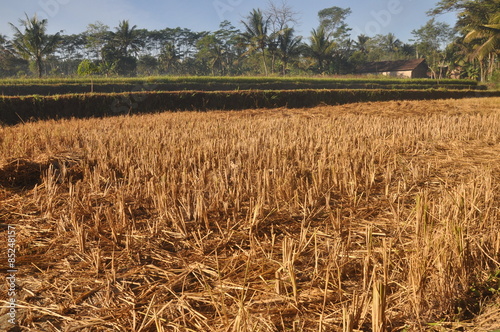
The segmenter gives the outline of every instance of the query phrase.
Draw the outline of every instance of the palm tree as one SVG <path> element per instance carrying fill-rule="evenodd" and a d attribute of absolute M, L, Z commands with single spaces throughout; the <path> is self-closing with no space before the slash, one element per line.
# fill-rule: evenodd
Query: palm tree
<path fill-rule="evenodd" d="M 197 55 L 199 58 L 208 62 L 210 66 L 211 72 L 214 77 L 217 65 L 218 65 L 221 73 L 223 70 L 223 48 L 220 41 L 215 34 L 208 34 L 200 39 L 196 44 L 199 51 Z"/>
<path fill-rule="evenodd" d="M 256 51 L 260 51 L 262 55 L 263 63 L 266 76 L 268 75 L 268 71 L 266 63 L 266 55 L 265 51 L 269 41 L 268 31 L 269 25 L 269 19 L 265 19 L 263 14 L 260 9 L 254 9 L 247 18 L 247 22 L 243 21 L 242 22 L 245 27 L 245 31 L 242 34 L 243 39 L 248 49 L 247 53 Z"/>
<path fill-rule="evenodd" d="M 120 22 L 118 27 L 116 28 L 116 32 L 112 33 L 112 40 L 116 45 L 119 51 L 125 56 L 129 56 L 129 50 L 136 54 L 144 44 L 142 40 L 139 37 L 139 32 L 136 25 L 130 27 L 128 20 L 125 20 Z"/>
<path fill-rule="evenodd" d="M 24 28 L 24 34 L 21 30 L 11 23 L 9 23 L 14 31 L 14 38 L 12 43 L 17 53 L 27 60 L 30 59 L 35 62 L 39 79 L 41 78 L 44 58 L 53 53 L 55 50 L 60 40 L 60 34 L 50 35 L 46 35 L 47 19 L 39 20 L 36 15 L 36 14 L 30 19 L 26 13 L 26 20 L 20 19 L 20 23 Z"/>
<path fill-rule="evenodd" d="M 292 28 L 285 27 L 279 35 L 278 38 L 278 47 L 281 57 L 282 64 L 283 68 L 283 75 L 286 75 L 287 67 L 289 62 L 291 58 L 299 55 L 301 51 L 302 41 L 302 36 L 294 36 L 294 29 Z"/>
<path fill-rule="evenodd" d="M 356 41 L 354 42 L 356 50 L 357 50 L 363 53 L 363 54 L 367 54 L 368 52 L 368 42 L 371 38 L 363 34 L 362 34 L 358 36 Z"/>
<path fill-rule="evenodd" d="M 489 69 L 488 71 L 491 76 L 495 68 L 495 59 L 500 53 L 500 13 L 495 14 L 497 15 L 492 16 L 488 23 L 488 24 L 479 25 L 468 33 L 464 38 L 464 42 L 470 44 L 479 41 L 479 44 L 475 45 L 474 50 L 471 54 L 470 58 L 479 60 L 482 65 L 485 58 L 488 58 L 489 64 Z"/>
<path fill-rule="evenodd" d="M 336 44 L 330 40 L 327 34 L 324 26 L 320 26 L 317 30 L 315 29 L 312 30 L 310 39 L 311 45 L 309 46 L 309 50 L 313 58 L 317 59 L 319 72 L 324 73 L 324 63 L 329 61 L 332 57 Z"/>
<path fill-rule="evenodd" d="M 406 57 L 411 58 L 415 57 L 416 53 L 416 48 L 414 44 L 403 43 L 400 48 L 401 54 Z"/>
<path fill-rule="evenodd" d="M 162 66 L 166 73 L 171 73 L 176 67 L 179 62 L 180 58 L 179 54 L 177 53 L 175 45 L 172 43 L 166 43 L 160 55 L 159 60 L 161 66 Z"/>
<path fill-rule="evenodd" d="M 386 50 L 390 53 L 394 53 L 398 51 L 402 44 L 402 42 L 392 33 L 390 33 L 385 36 L 385 44 Z"/>

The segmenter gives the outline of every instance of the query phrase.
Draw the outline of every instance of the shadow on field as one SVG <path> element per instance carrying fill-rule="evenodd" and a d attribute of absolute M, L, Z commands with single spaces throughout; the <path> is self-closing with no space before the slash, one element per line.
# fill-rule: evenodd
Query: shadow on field
<path fill-rule="evenodd" d="M 84 157 L 75 155 L 65 154 L 59 155 L 50 157 L 43 161 L 36 161 L 24 158 L 17 158 L 9 159 L 0 169 L 0 186 L 12 190 L 29 190 L 42 183 L 44 175 L 53 175 L 55 179 L 58 183 L 62 183 L 69 182 L 74 183 L 84 178 L 84 166 L 89 163 Z"/>

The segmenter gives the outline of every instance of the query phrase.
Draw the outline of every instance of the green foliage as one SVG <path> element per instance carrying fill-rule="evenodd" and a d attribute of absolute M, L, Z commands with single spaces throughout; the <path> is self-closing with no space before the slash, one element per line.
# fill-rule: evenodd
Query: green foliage
<path fill-rule="evenodd" d="M 141 56 L 138 60 L 138 68 L 137 66 L 138 75 L 145 76 L 147 76 L 158 75 L 159 67 L 159 63 L 156 57 L 154 57 L 150 55 L 143 55 L 145 56 Z"/>
<path fill-rule="evenodd" d="M 16 56 L 7 49 L 0 46 L 0 77 L 12 77 L 16 76 L 20 77 L 24 76 L 27 71 L 28 73 L 29 67 L 29 61 Z"/>
<path fill-rule="evenodd" d="M 142 40 L 140 39 L 139 32 L 136 25 L 130 27 L 129 20 L 122 20 L 119 24 L 115 32 L 111 34 L 111 38 L 113 46 L 118 50 L 121 56 L 125 58 L 130 57 L 131 53 L 136 54 L 141 48 L 144 44 Z"/>
<path fill-rule="evenodd" d="M 322 75 L 331 62 L 333 57 L 333 53 L 336 46 L 334 42 L 330 39 L 326 31 L 324 26 L 320 26 L 317 30 L 313 29 L 311 33 L 310 42 L 309 52 L 312 57 L 317 61 L 317 72 Z"/>
<path fill-rule="evenodd" d="M 233 84 L 255 84 L 278 83 L 283 84 L 287 83 L 308 84 L 335 84 L 340 83 L 344 84 L 348 83 L 363 84 L 382 84 L 386 85 L 395 84 L 438 84 L 436 81 L 428 79 L 404 79 L 389 77 L 368 77 L 364 78 L 356 77 L 332 78 L 324 77 L 307 77 L 303 76 L 295 77 L 267 77 L 249 76 L 231 77 L 197 76 L 159 76 L 155 77 L 118 77 L 110 78 L 100 77 L 95 79 L 95 83 L 110 84 L 171 84 L 175 83 L 180 84 L 198 83 L 206 85 L 216 83 L 224 84 L 228 83 Z M 0 85 L 20 85 L 53 84 L 57 85 L 64 84 L 86 84 L 91 80 L 83 78 L 46 78 L 42 79 L 0 79 Z M 448 84 L 474 86 L 478 84 L 475 80 L 459 80 L 445 79 L 440 81 L 441 84 Z"/>
<path fill-rule="evenodd" d="M 99 66 L 87 59 L 82 61 L 79 65 L 77 70 L 77 74 L 80 76 L 88 76 L 98 74 L 100 71 Z"/>
<path fill-rule="evenodd" d="M 436 22 L 434 17 L 425 24 L 425 25 L 418 29 L 411 32 L 415 36 L 416 42 L 416 46 L 418 53 L 426 59 L 430 69 L 432 70 L 434 78 L 438 78 L 441 79 L 440 67 L 445 67 L 447 62 L 447 54 L 445 51 L 446 45 L 450 43 L 454 35 L 454 31 L 448 24 L 440 22 Z"/>
<path fill-rule="evenodd" d="M 94 55 L 95 58 L 98 59 L 100 58 L 100 53 L 103 48 L 106 44 L 109 39 L 111 39 L 111 34 L 109 30 L 109 26 L 106 25 L 98 21 L 94 23 L 87 26 L 87 30 L 83 33 L 86 43 L 86 48 L 90 50 Z"/>
<path fill-rule="evenodd" d="M 324 28 L 325 32 L 331 37 L 336 40 L 346 40 L 349 36 L 349 31 L 353 30 L 350 29 L 345 21 L 352 12 L 350 8 L 342 8 L 334 6 L 335 7 L 326 8 L 318 12 L 318 16 L 320 21 L 320 27 Z"/>
<path fill-rule="evenodd" d="M 17 53 L 25 59 L 33 61 L 36 65 L 36 70 L 38 74 L 38 77 L 41 77 L 43 72 L 43 62 L 45 58 L 54 52 L 60 40 L 60 34 L 50 35 L 46 34 L 47 24 L 47 19 L 40 20 L 36 15 L 30 19 L 26 14 L 26 20 L 21 19 L 19 24 L 24 28 L 24 32 L 11 23 L 10 24 L 14 32 L 14 38 L 12 43 Z"/>
<path fill-rule="evenodd" d="M 177 69 L 180 64 L 180 60 L 181 58 L 177 51 L 176 46 L 172 43 L 167 43 L 162 50 L 159 59 L 159 63 L 161 68 L 163 68 L 164 72 L 168 74 L 175 74 Z"/>
<path fill-rule="evenodd" d="M 495 70 L 495 60 L 499 54 L 500 44 L 500 12 L 494 13 L 489 17 L 487 24 L 481 24 L 471 29 L 471 30 L 464 38 L 464 42 L 470 44 L 474 45 L 474 50 L 470 56 L 484 62 L 486 59 L 489 63 L 489 75 L 492 76 Z"/>
<path fill-rule="evenodd" d="M 500 47 L 500 0 L 441 0 L 429 14 L 436 15 L 448 12 L 456 12 L 458 19 L 455 28 L 461 36 L 453 43 L 460 47 L 455 57 L 455 63 L 460 60 L 464 68 L 463 72 L 466 72 L 465 67 L 475 67 L 473 70 L 467 68 L 467 72 L 478 72 L 477 76 L 481 81 L 485 81 L 492 76 L 495 71 L 499 68 L 498 55 L 498 50 Z"/>
<path fill-rule="evenodd" d="M 117 75 L 127 76 L 144 75 L 266 75 L 339 75 L 356 73 L 355 68 L 369 61 L 401 60 L 424 56 L 437 77 L 442 66 L 459 73 L 456 76 L 483 79 L 490 78 L 499 67 L 498 59 L 500 19 L 500 0 L 441 0 L 432 14 L 455 11 L 459 14 L 456 29 L 461 37 L 447 47 L 453 33 L 450 27 L 433 19 L 423 26 L 413 31 L 416 43 L 404 44 L 392 33 L 370 37 L 362 35 L 350 39 L 350 28 L 346 21 L 351 12 L 350 8 L 330 7 L 318 11 L 318 28 L 313 30 L 309 36 L 296 36 L 297 13 L 283 0 L 281 5 L 271 1 L 266 10 L 254 9 L 240 22 L 241 31 L 226 21 L 222 22 L 218 30 L 197 32 L 178 27 L 152 31 L 140 29 L 125 19 L 112 29 L 100 22 L 89 24 L 85 32 L 73 35 L 46 35 L 47 20 L 26 17 L 21 23 L 23 31 L 12 25 L 15 33 L 14 40 L 10 41 L 0 35 L 0 77 L 22 76 L 29 72 L 29 61 L 34 62 L 32 69 L 40 76 L 42 72 L 54 75 L 73 75 L 78 73 L 78 67 L 83 59 L 88 59 L 98 66 L 101 74 L 106 76 Z M 13 45 L 17 51 L 17 55 L 5 51 L 8 45 Z M 50 56 L 56 52 L 58 56 Z"/>
<path fill-rule="evenodd" d="M 245 26 L 245 31 L 241 34 L 242 40 L 244 44 L 247 48 L 247 55 L 257 51 L 260 51 L 262 55 L 263 66 L 265 71 L 265 75 L 268 76 L 268 70 L 266 62 L 266 50 L 269 43 L 269 37 L 268 33 L 269 25 L 269 18 L 265 18 L 264 15 L 260 9 L 253 9 L 253 11 L 247 16 L 247 20 L 240 22 Z"/>
<path fill-rule="evenodd" d="M 304 52 L 306 47 L 302 42 L 302 36 L 294 36 L 294 29 L 286 27 L 279 33 L 278 40 L 278 50 L 282 64 L 282 73 L 284 77 L 287 73 L 288 67 L 289 62 L 293 60 L 299 58 L 300 54 Z"/>

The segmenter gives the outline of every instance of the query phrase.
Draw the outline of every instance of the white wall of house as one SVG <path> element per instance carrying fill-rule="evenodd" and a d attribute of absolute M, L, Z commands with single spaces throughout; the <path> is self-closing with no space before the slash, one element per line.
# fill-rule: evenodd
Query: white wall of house
<path fill-rule="evenodd" d="M 388 72 L 384 72 L 381 74 L 385 76 L 396 77 L 411 78 L 412 76 L 412 71 L 392 71 Z"/>
<path fill-rule="evenodd" d="M 382 72 L 366 73 L 364 74 L 371 75 L 380 75 L 392 77 L 413 78 L 412 77 L 412 71 L 390 71 L 386 72 Z"/>

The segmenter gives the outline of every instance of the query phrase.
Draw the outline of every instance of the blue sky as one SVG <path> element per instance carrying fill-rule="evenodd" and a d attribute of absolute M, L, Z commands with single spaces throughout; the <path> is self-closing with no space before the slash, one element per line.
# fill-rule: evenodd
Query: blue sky
<path fill-rule="evenodd" d="M 130 23 L 149 30 L 180 27 L 200 31 L 212 31 L 217 29 L 221 21 L 228 20 L 241 29 L 240 21 L 254 8 L 267 8 L 270 0 L 104 0 L 14 0 L 0 12 L 0 33 L 11 37 L 12 31 L 8 22 L 18 25 L 18 20 L 26 13 L 31 16 L 35 13 L 49 20 L 49 32 L 53 33 L 62 30 L 67 34 L 79 33 L 85 31 L 88 24 L 100 21 L 112 28 L 118 25 L 119 20 L 128 19 Z M 296 0 L 287 0 L 288 4 L 299 14 L 300 23 L 296 29 L 300 35 L 308 37 L 312 28 L 318 27 L 318 10 L 334 6 L 345 8 L 350 7 L 353 13 L 348 17 L 347 22 L 352 29 L 353 38 L 362 33 L 372 36 L 378 33 L 386 34 L 392 32 L 400 39 L 405 42 L 412 38 L 411 31 L 425 24 L 428 19 L 425 12 L 434 7 L 438 0 L 316 0 L 312 1 Z M 452 25 L 455 21 L 454 13 L 437 18 Z M 284 0 L 273 0 L 278 3 Z"/>

